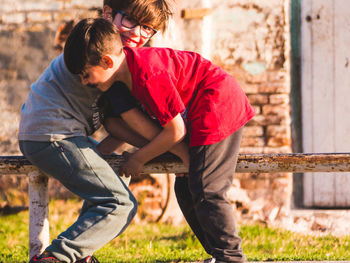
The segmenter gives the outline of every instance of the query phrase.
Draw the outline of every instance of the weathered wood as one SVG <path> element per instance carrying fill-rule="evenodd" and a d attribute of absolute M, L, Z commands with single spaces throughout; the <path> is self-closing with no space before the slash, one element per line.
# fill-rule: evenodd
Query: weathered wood
<path fill-rule="evenodd" d="M 183 9 L 181 12 L 181 17 L 185 19 L 199 19 L 203 18 L 208 15 L 212 13 L 213 10 L 210 8 L 186 8 L 188 9 Z"/>
<path fill-rule="evenodd" d="M 311 153 L 307 154 L 303 153 L 291 153 L 289 154 L 239 154 L 236 172 L 241 173 L 264 173 L 287 172 L 299 173 L 304 172 L 350 172 L 350 153 Z M 178 158 L 170 154 L 164 154 L 145 165 L 144 172 L 145 174 L 154 173 L 182 173 L 186 172 L 186 169 Z M 27 174 L 36 169 L 32 164 L 22 156 L 0 156 L 0 174 Z M 123 156 L 108 156 L 104 158 L 116 171 L 124 161 Z"/>
<path fill-rule="evenodd" d="M 49 245 L 50 241 L 49 228 L 49 209 L 48 178 L 49 177 L 37 170 L 34 170 L 28 174 L 29 180 L 29 187 L 28 191 L 29 195 L 29 258 L 32 258 L 35 254 L 39 254 L 43 252 L 45 248 Z"/>

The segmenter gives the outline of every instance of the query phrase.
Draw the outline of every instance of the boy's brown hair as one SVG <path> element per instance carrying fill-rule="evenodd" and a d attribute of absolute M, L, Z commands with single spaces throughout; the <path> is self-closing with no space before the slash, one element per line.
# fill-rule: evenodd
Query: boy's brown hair
<path fill-rule="evenodd" d="M 69 71 L 74 74 L 80 74 L 83 72 L 87 65 L 95 66 L 100 64 L 102 57 L 107 54 L 113 54 L 118 56 L 122 53 L 123 47 L 117 27 L 109 21 L 103 18 L 88 18 L 82 20 L 74 27 L 67 40 L 64 49 L 64 61 Z"/>
<path fill-rule="evenodd" d="M 165 31 L 167 23 L 169 19 L 172 14 L 169 3 L 165 0 L 104 0 L 104 6 L 107 5 L 112 8 L 112 17 L 115 17 L 117 11 L 122 11 L 141 24 L 145 24 L 151 26 L 157 30 Z"/>

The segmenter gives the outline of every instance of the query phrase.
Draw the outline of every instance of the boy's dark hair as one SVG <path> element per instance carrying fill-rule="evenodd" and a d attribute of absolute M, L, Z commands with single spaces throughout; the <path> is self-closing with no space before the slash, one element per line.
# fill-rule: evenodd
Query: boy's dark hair
<path fill-rule="evenodd" d="M 104 0 L 104 5 L 107 5 L 112 8 L 112 17 L 114 18 L 118 10 L 126 13 L 139 23 L 149 25 L 158 30 L 165 31 L 167 24 L 169 19 L 172 14 L 169 3 L 165 0 Z"/>
<path fill-rule="evenodd" d="M 95 66 L 99 64 L 103 56 L 107 54 L 112 54 L 117 55 L 121 54 L 123 47 L 118 30 L 114 24 L 103 18 L 88 18 L 82 20 L 74 27 L 67 40 L 64 49 L 64 61 L 69 71 L 74 74 L 81 74 L 87 65 Z"/>

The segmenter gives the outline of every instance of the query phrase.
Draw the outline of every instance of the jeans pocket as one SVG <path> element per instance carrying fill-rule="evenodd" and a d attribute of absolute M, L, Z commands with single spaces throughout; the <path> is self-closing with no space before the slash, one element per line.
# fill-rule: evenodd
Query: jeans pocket
<path fill-rule="evenodd" d="M 69 160 L 65 154 L 65 150 L 59 142 L 44 142 L 46 143 L 38 142 L 31 142 L 25 141 L 21 143 L 21 149 L 25 157 L 34 165 L 44 172 L 58 179 L 59 179 L 63 176 L 65 177 L 71 175 L 73 170 Z"/>

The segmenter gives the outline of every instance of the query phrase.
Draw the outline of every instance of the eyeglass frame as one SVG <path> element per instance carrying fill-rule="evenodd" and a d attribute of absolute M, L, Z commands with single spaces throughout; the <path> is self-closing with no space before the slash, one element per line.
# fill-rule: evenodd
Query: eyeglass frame
<path fill-rule="evenodd" d="M 145 38 L 150 38 L 156 34 L 157 32 L 157 30 L 149 26 L 139 23 L 136 21 L 135 25 L 131 27 L 127 26 L 126 27 L 123 23 L 123 19 L 127 18 L 129 22 L 131 22 L 128 18 L 130 16 L 122 11 L 118 10 L 117 13 L 119 13 L 121 15 L 121 19 L 120 22 L 122 26 L 126 28 L 131 30 L 132 29 L 138 26 L 140 26 L 140 35 Z M 151 29 L 153 33 L 148 33 L 144 31 L 143 30 L 144 27 L 150 28 Z M 147 36 L 143 35 L 142 32 L 147 33 Z"/>

